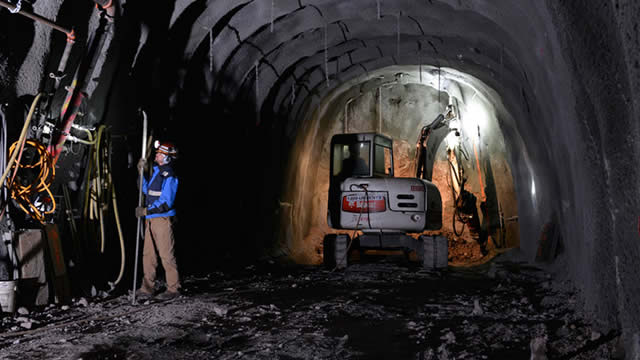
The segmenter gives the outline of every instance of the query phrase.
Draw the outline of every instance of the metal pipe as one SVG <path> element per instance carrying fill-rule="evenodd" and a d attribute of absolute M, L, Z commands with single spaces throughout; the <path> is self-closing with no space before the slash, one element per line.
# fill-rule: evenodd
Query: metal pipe
<path fill-rule="evenodd" d="M 34 13 L 24 10 L 20 9 L 16 6 L 3 0 L 0 0 L 0 6 L 4 7 L 15 13 L 20 14 L 33 20 L 44 24 L 54 29 L 64 33 L 68 35 L 73 35 L 73 31 L 65 28 L 61 26 L 46 18 Z"/>
<path fill-rule="evenodd" d="M 75 35 L 72 30 L 71 34 L 67 34 L 66 45 L 57 70 L 59 73 L 63 73 L 66 67 L 67 62 L 72 48 L 74 43 L 75 43 Z"/>
<path fill-rule="evenodd" d="M 73 29 L 71 34 L 67 34 L 66 44 L 61 58 L 57 69 L 55 73 L 50 73 L 49 76 L 50 78 L 54 79 L 54 91 L 58 89 L 61 81 L 64 76 L 64 72 L 72 49 L 75 42 L 75 35 Z"/>
<path fill-rule="evenodd" d="M 55 142 L 51 142 L 48 149 L 54 159 L 52 163 L 56 163 L 68 136 L 72 125 L 76 117 L 83 100 L 86 96 L 86 89 L 93 75 L 97 61 L 104 46 L 108 29 L 112 23 L 110 17 L 106 12 L 102 12 L 99 26 L 97 30 L 93 41 L 85 58 L 76 71 L 73 82 L 68 91 L 67 97 L 61 111 L 62 125 L 60 133 Z"/>
<path fill-rule="evenodd" d="M 378 132 L 381 133 L 382 133 L 382 86 L 378 87 L 379 94 L 378 119 Z"/>
<path fill-rule="evenodd" d="M 137 277 L 138 259 L 139 250 L 140 234 L 142 227 L 142 221 L 141 217 L 138 217 L 137 224 L 136 239 L 136 243 L 134 263 L 133 289 L 132 290 L 132 305 L 136 304 Z M 141 156 L 141 160 L 146 159 L 146 155 L 147 143 L 145 143 L 147 136 L 147 117 L 146 113 L 142 109 L 143 123 L 142 149 Z M 138 207 L 142 207 L 143 201 L 143 193 L 144 171 L 143 169 L 139 169 L 139 190 Z"/>
<path fill-rule="evenodd" d="M 356 99 L 357 98 L 349 98 L 345 104 L 344 122 L 343 127 L 343 133 L 348 133 L 349 126 L 348 121 L 348 107 L 350 103 Z"/>

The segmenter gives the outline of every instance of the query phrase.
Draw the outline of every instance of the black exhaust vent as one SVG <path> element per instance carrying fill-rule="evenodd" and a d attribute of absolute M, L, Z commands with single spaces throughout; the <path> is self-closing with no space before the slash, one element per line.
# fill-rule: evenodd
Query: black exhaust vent
<path fill-rule="evenodd" d="M 397 199 L 406 200 L 414 199 L 416 197 L 412 194 L 398 194 L 397 197 Z"/>
<path fill-rule="evenodd" d="M 403 208 L 417 208 L 418 206 L 418 204 L 416 203 L 398 203 L 398 207 Z"/>

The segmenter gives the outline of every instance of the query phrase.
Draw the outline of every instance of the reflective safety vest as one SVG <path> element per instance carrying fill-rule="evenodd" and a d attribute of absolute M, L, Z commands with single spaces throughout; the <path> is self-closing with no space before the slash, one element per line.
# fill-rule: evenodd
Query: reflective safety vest
<path fill-rule="evenodd" d="M 169 164 L 160 166 L 154 166 L 152 176 L 148 182 L 145 176 L 142 189 L 146 197 L 147 218 L 174 216 L 176 213 L 174 206 L 178 185 L 178 180 L 171 166 Z"/>

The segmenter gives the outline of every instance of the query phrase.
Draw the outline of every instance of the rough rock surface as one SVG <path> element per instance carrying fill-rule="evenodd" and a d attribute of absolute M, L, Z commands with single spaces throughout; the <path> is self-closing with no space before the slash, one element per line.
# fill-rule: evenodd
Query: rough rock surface
<path fill-rule="evenodd" d="M 528 358 L 532 352 L 556 359 L 613 358 L 618 351 L 618 333 L 600 334 L 574 312 L 575 297 L 571 290 L 539 269 L 525 264 L 499 258 L 492 265 L 473 268 L 453 268 L 440 272 L 428 272 L 401 257 L 369 257 L 341 272 L 317 267 L 285 267 L 271 263 L 186 279 L 183 296 L 169 301 L 143 300 L 133 307 L 128 295 L 90 298 L 86 307 L 77 300 L 66 309 L 56 305 L 33 311 L 29 315 L 32 326 L 29 330 L 20 327 L 17 317 L 4 316 L 0 337 L 3 359 L 257 359 L 350 359 L 369 358 L 418 359 L 467 359 Z"/>

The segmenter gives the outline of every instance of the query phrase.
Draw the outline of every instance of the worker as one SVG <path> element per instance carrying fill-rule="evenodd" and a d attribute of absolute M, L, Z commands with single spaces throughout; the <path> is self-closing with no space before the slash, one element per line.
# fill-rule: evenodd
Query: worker
<path fill-rule="evenodd" d="M 369 176 L 369 166 L 366 160 L 360 156 L 360 150 L 364 143 L 354 143 L 349 145 L 349 157 L 343 160 L 342 169 L 343 178 L 354 176 Z"/>
<path fill-rule="evenodd" d="M 146 206 L 136 208 L 136 217 L 145 217 L 146 225 L 143 252 L 143 267 L 144 275 L 141 287 L 136 291 L 136 295 L 143 299 L 154 295 L 156 271 L 158 264 L 156 252 L 158 252 L 165 274 L 167 286 L 166 291 L 158 295 L 157 299 L 166 300 L 171 299 L 179 295 L 180 281 L 174 250 L 175 241 L 173 227 L 175 221 L 176 211 L 174 207 L 178 185 L 178 179 L 175 174 L 172 165 L 177 156 L 177 148 L 169 142 L 156 142 L 155 146 L 156 150 L 152 175 L 149 180 L 144 177 L 142 190 L 146 197 Z M 138 170 L 142 172 L 146 164 L 146 159 L 141 159 L 138 164 Z"/>

